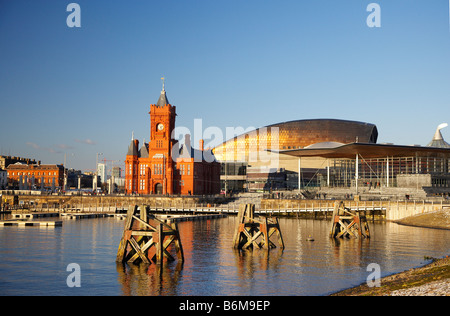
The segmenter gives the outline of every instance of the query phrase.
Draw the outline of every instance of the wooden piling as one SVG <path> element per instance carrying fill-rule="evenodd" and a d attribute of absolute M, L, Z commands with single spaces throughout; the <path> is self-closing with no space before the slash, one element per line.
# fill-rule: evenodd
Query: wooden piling
<path fill-rule="evenodd" d="M 169 245 L 174 244 L 179 262 L 184 260 L 183 249 L 181 244 L 181 240 L 177 224 L 173 223 L 169 225 L 152 215 L 148 206 L 143 205 L 138 208 L 138 206 L 132 206 L 128 208 L 127 217 L 122 238 L 119 244 L 116 260 L 118 262 L 123 262 L 136 263 L 143 262 L 149 264 L 153 261 L 158 264 L 161 264 L 165 258 L 170 261 L 175 260 L 168 250 Z"/>
<path fill-rule="evenodd" d="M 255 248 L 260 249 L 267 249 L 276 248 L 275 244 L 270 239 L 272 235 L 276 233 L 278 240 L 279 247 L 284 250 L 284 244 L 278 220 L 277 218 L 258 216 L 255 213 L 255 204 L 241 204 L 239 207 L 233 242 L 233 249 L 251 249 Z"/>
<path fill-rule="evenodd" d="M 346 208 L 343 201 L 335 203 L 334 209 L 331 222 L 330 237 L 333 238 L 353 237 L 356 238 L 370 238 L 370 232 L 367 220 L 365 215 L 361 215 L 361 213 L 359 210 L 351 211 L 350 208 Z"/>

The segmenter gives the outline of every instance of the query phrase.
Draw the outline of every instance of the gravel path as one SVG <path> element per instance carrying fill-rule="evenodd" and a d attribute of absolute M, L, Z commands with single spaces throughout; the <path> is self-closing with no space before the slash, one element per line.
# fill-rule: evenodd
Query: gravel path
<path fill-rule="evenodd" d="M 424 285 L 406 289 L 396 290 L 390 293 L 391 296 L 450 296 L 450 278 L 445 280 L 441 280 L 429 283 Z"/>

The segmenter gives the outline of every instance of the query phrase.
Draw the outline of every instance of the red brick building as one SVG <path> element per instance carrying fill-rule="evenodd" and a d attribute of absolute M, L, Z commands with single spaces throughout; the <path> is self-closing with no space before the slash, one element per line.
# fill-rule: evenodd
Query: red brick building
<path fill-rule="evenodd" d="M 11 164 L 7 167 L 8 181 L 8 186 L 14 188 L 26 189 L 55 188 L 62 188 L 64 184 L 64 165 L 25 164 L 21 163 L 17 163 L 15 164 Z"/>
<path fill-rule="evenodd" d="M 132 139 L 127 152 L 125 163 L 125 190 L 127 194 L 137 193 L 142 194 L 180 194 L 184 195 L 215 194 L 220 193 L 220 164 L 216 162 L 211 150 L 204 150 L 202 140 L 198 150 L 191 147 L 189 135 L 185 138 L 185 143 L 181 146 L 171 135 L 175 127 L 176 107 L 171 105 L 168 100 L 163 86 L 158 102 L 150 106 L 150 141 L 139 146 L 139 140 Z"/>

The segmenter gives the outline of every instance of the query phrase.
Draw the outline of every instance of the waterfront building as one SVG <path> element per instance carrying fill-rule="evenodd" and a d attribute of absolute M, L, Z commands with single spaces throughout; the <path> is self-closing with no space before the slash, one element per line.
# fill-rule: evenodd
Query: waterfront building
<path fill-rule="evenodd" d="M 0 158 L 0 169 L 2 169 L 6 170 L 6 169 L 10 164 L 14 164 L 18 162 L 20 163 L 31 164 L 36 164 L 36 162 L 34 159 L 18 157 L 14 156 L 7 156 L 1 155 Z M 39 161 L 38 164 L 40 163 Z"/>
<path fill-rule="evenodd" d="M 148 143 L 144 142 L 139 148 L 139 141 L 133 137 L 128 149 L 125 162 L 125 190 L 127 194 L 135 193 L 142 194 L 181 194 L 186 195 L 193 194 L 216 194 L 220 192 L 220 164 L 216 162 L 211 150 L 203 148 L 203 139 L 199 144 L 199 149 L 194 149 L 191 145 L 190 136 L 186 134 L 185 141 L 182 145 L 176 140 L 172 138 L 172 133 L 175 127 L 176 107 L 170 104 L 164 86 L 156 104 L 150 105 L 150 139 Z"/>
<path fill-rule="evenodd" d="M 247 174 L 248 162 L 222 162 L 221 165 L 220 181 L 221 185 L 221 191 L 225 193 L 226 192 L 238 192 L 247 190 Z"/>
<path fill-rule="evenodd" d="M 327 163 L 326 174 L 322 179 L 320 186 L 325 187 L 332 187 L 355 188 L 358 193 L 358 188 L 363 191 L 384 188 L 402 188 L 409 192 L 417 192 L 422 191 L 426 194 L 450 194 L 450 150 L 447 146 L 438 128 L 434 138 L 435 143 L 427 146 L 364 143 L 336 144 L 332 147 L 325 144 L 318 144 L 306 148 L 284 151 L 282 153 L 302 160 L 307 157 L 326 159 Z"/>
<path fill-rule="evenodd" d="M 216 158 L 224 165 L 233 165 L 237 163 L 244 163 L 248 165 L 249 174 L 233 175 L 222 173 L 221 178 L 222 187 L 240 188 L 251 191 L 264 191 L 272 189 L 296 189 L 303 183 L 315 186 L 319 184 L 318 178 L 324 173 L 323 169 L 326 163 L 325 159 L 318 157 L 302 159 L 302 177 L 298 180 L 298 173 L 299 165 L 298 160 L 289 155 L 283 154 L 283 151 L 305 148 L 319 144 L 337 145 L 355 142 L 377 143 L 378 131 L 374 124 L 355 121 L 331 119 L 313 119 L 311 120 L 297 120 L 279 123 L 259 128 L 237 136 L 226 141 L 213 149 Z"/>
<path fill-rule="evenodd" d="M 28 190 L 35 189 L 53 189 L 62 188 L 64 185 L 64 165 L 48 164 L 25 164 L 18 162 L 7 167 L 8 181 L 8 187 L 13 188 Z"/>
<path fill-rule="evenodd" d="M 311 120 L 298 120 L 274 124 L 253 130 L 230 139 L 212 149 L 218 161 L 224 161 L 231 162 L 244 161 L 256 163 L 260 163 L 263 155 L 267 154 L 267 150 L 278 151 L 304 148 L 319 143 L 330 142 L 344 144 L 355 142 L 377 143 L 378 133 L 377 127 L 373 124 L 361 122 L 344 120 L 330 119 L 315 119 Z M 254 155 L 256 151 L 259 155 Z M 271 158 L 268 156 L 263 158 Z"/>
<path fill-rule="evenodd" d="M 244 160 L 254 168 L 264 166 L 264 161 L 251 160 L 252 154 L 251 149 L 256 147 L 259 152 L 266 150 L 278 156 L 276 168 L 268 169 L 264 172 L 259 172 L 255 181 L 255 174 L 247 173 L 247 187 L 252 187 L 251 182 L 258 182 L 259 186 L 252 186 L 260 191 L 274 186 L 274 178 L 281 189 L 307 189 L 317 187 L 352 188 L 368 190 L 384 188 L 400 188 L 422 190 L 427 194 L 450 194 L 450 145 L 444 140 L 440 130 L 448 125 L 440 124 L 431 142 L 426 146 L 415 145 L 407 146 L 388 144 L 377 144 L 378 131 L 375 125 L 367 123 L 336 120 L 303 120 L 276 124 L 244 134 L 227 141 L 214 149 L 215 156 L 224 164 L 232 163 L 236 159 Z M 282 185 L 280 181 L 283 177 L 291 179 L 290 184 Z M 298 184 L 293 186 L 293 173 L 297 173 Z M 273 127 L 278 128 L 276 137 L 273 137 Z M 269 142 L 269 138 L 278 140 Z"/>

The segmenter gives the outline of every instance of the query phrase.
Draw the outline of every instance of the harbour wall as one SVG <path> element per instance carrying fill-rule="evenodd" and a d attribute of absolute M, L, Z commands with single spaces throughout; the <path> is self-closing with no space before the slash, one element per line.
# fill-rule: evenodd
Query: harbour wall
<path fill-rule="evenodd" d="M 14 205 L 32 210 L 77 208 L 94 210 L 101 209 L 127 209 L 131 205 L 148 205 L 153 208 L 161 210 L 166 209 L 180 209 L 211 208 L 211 211 L 236 212 L 241 202 L 237 199 L 221 196 L 111 196 L 41 195 L 2 195 L 2 203 Z M 344 200 L 345 207 L 355 210 L 364 211 L 369 218 L 380 220 L 394 221 L 415 215 L 431 212 L 443 209 L 450 209 L 450 203 L 443 201 L 438 202 L 430 201 L 364 201 Z M 316 199 L 312 200 L 300 199 L 261 199 L 257 209 L 261 214 L 274 214 L 278 216 L 290 216 L 314 218 L 328 218 L 333 212 L 335 200 L 324 200 Z"/>
<path fill-rule="evenodd" d="M 2 202 L 11 205 L 15 205 L 24 206 L 25 208 L 46 207 L 52 208 L 57 207 L 61 208 L 82 207 L 108 207 L 127 208 L 131 205 L 149 205 L 160 208 L 165 207 L 193 207 L 196 205 L 221 204 L 225 203 L 230 199 L 220 196 L 139 196 L 99 195 L 90 196 L 78 195 L 7 195 L 2 197 Z"/>
<path fill-rule="evenodd" d="M 442 200 L 440 202 L 430 201 L 410 201 L 406 200 L 400 201 L 364 201 L 344 200 L 345 207 L 355 210 L 365 211 L 368 216 L 372 215 L 379 219 L 383 219 L 389 221 L 394 221 L 415 215 L 428 213 L 443 209 L 450 209 L 450 203 Z M 300 209 L 311 212 L 315 211 L 322 212 L 328 210 L 328 212 L 333 211 L 335 200 L 299 200 L 295 199 L 291 200 L 287 199 L 263 199 L 261 202 L 261 210 L 277 210 L 281 213 L 288 210 Z"/>

